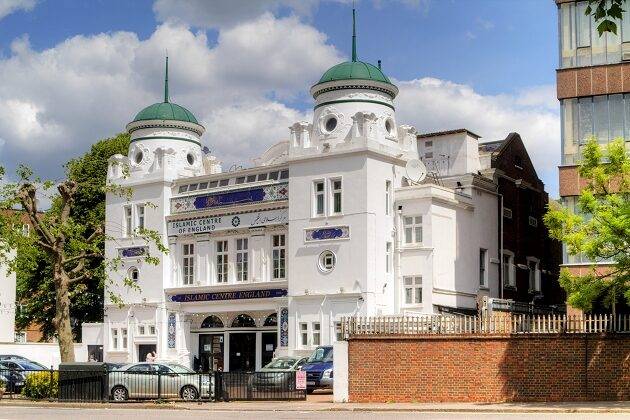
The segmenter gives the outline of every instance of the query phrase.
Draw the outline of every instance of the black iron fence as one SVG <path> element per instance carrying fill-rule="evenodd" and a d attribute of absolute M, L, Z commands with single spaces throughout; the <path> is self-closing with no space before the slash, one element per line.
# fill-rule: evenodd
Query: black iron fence
<path fill-rule="evenodd" d="M 109 370 L 105 364 L 98 364 L 91 368 L 79 367 L 63 367 L 59 370 L 0 369 L 0 382 L 4 390 L 2 398 L 25 398 L 39 400 L 52 400 L 82 402 L 117 402 L 147 400 L 216 401 L 253 400 L 302 400 L 306 398 L 306 389 L 296 389 L 296 372 L 214 372 L 210 373 L 176 372 L 157 369 L 142 369 L 148 365 L 137 365 L 126 370 Z"/>

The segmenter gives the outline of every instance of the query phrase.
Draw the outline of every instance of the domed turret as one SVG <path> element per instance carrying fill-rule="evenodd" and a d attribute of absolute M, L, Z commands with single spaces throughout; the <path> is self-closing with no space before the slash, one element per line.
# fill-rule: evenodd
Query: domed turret
<path fill-rule="evenodd" d="M 171 102 L 169 98 L 168 71 L 168 56 L 165 70 L 164 101 L 153 104 L 141 110 L 127 126 L 127 130 L 131 136 L 131 142 L 129 150 L 129 159 L 131 171 L 146 173 L 160 171 L 169 172 L 173 177 L 199 175 L 203 170 L 201 144 L 201 136 L 205 130 L 190 111 L 179 105 Z"/>

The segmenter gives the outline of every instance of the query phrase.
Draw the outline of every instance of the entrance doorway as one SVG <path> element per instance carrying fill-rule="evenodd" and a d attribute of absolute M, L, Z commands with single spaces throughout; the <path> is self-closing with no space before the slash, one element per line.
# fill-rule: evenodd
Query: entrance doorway
<path fill-rule="evenodd" d="M 200 368 L 202 372 L 219 371 L 223 371 L 224 367 L 224 334 L 199 334 L 199 348 Z"/>
<path fill-rule="evenodd" d="M 277 340 L 277 332 L 262 332 L 262 355 L 261 366 L 264 366 L 269 363 L 272 359 L 276 348 Z"/>
<path fill-rule="evenodd" d="M 230 371 L 255 371 L 256 338 L 256 333 L 230 333 L 229 336 L 229 367 Z"/>
<path fill-rule="evenodd" d="M 154 344 L 139 344 L 138 347 L 138 361 L 140 362 L 144 362 L 146 361 L 146 357 L 148 353 L 156 351 L 156 345 Z"/>

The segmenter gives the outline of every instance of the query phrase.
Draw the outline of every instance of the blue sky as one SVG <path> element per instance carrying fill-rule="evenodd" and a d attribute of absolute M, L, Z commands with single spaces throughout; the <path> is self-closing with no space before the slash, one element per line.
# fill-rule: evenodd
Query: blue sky
<path fill-rule="evenodd" d="M 18 158 L 48 176 L 59 176 L 63 161 L 86 150 L 96 139 L 119 132 L 140 108 L 158 99 L 163 50 L 169 48 L 173 63 L 173 96 L 212 128 L 205 137 L 209 145 L 226 156 L 226 164 L 253 158 L 272 142 L 282 139 L 291 119 L 308 119 L 312 101 L 306 91 L 326 67 L 350 56 L 351 2 L 340 0 L 269 0 L 247 3 L 242 0 L 190 1 L 163 0 L 109 1 L 23 0 L 24 10 L 6 10 L 0 0 L 0 74 L 12 87 L 0 88 L 0 103 L 8 104 L 11 117 L 0 118 L 0 164 L 12 167 Z M 421 132 L 466 126 L 490 141 L 517 130 L 523 135 L 538 170 L 552 194 L 557 191 L 556 168 L 559 158 L 558 104 L 554 97 L 555 71 L 557 64 L 557 11 L 552 0 L 378 0 L 358 1 L 358 58 L 375 63 L 380 58 L 386 72 L 401 87 L 398 122 L 413 123 Z M 266 46 L 285 55 L 255 55 L 262 49 L 256 36 L 268 30 L 277 45 Z M 38 152 L 46 144 L 64 147 L 44 160 Z M 291 68 L 289 77 L 278 77 L 278 68 Z M 19 89 L 21 83 L 38 85 L 38 90 Z M 108 115 L 93 112 L 101 107 Z M 230 66 L 228 74 L 220 66 Z"/>

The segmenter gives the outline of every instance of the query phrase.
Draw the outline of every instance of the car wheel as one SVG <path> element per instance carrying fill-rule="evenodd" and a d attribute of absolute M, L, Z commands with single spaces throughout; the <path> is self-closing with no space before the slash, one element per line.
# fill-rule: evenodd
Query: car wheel
<path fill-rule="evenodd" d="M 118 402 L 125 401 L 128 399 L 128 393 L 127 389 L 123 386 L 117 386 L 112 389 L 111 395 L 112 393 L 112 398 L 113 400 Z"/>
<path fill-rule="evenodd" d="M 195 387 L 189 385 L 182 387 L 181 393 L 181 397 L 182 399 L 187 401 L 196 400 L 198 397 L 198 393 Z"/>
<path fill-rule="evenodd" d="M 315 389 L 313 388 L 307 388 L 307 394 L 311 394 L 313 393 Z"/>

